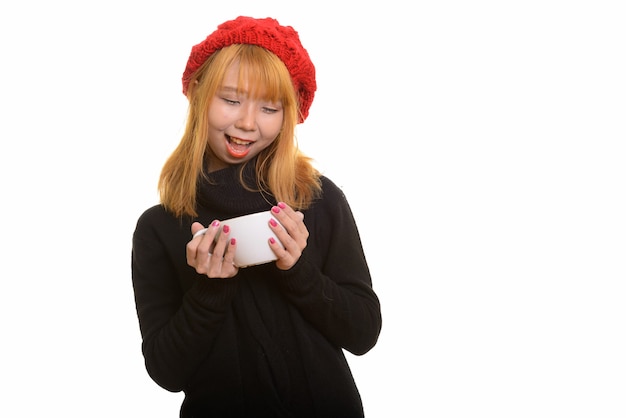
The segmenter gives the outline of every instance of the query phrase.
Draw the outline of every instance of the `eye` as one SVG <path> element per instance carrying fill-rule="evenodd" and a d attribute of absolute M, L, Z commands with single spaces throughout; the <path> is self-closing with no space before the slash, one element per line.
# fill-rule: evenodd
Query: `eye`
<path fill-rule="evenodd" d="M 263 106 L 265 107 L 262 108 L 263 112 L 270 114 L 273 114 L 279 111 L 280 110 L 272 107 Z"/>
<path fill-rule="evenodd" d="M 223 97 L 222 100 L 228 104 L 230 105 L 234 105 L 239 104 L 239 101 L 230 99 Z"/>

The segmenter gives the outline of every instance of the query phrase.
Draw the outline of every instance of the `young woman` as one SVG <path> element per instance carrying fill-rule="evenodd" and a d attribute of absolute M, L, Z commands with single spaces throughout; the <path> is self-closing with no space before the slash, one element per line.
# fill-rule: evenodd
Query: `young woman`
<path fill-rule="evenodd" d="M 146 210 L 139 218 L 133 237 L 132 276 L 146 368 L 153 381 L 169 391 L 185 391 L 180 417 L 363 417 L 362 401 L 342 350 L 361 356 L 376 344 L 381 327 L 381 313 L 353 215 L 342 191 L 313 167 L 310 159 L 297 150 L 294 127 L 306 119 L 316 90 L 315 69 L 295 30 L 272 19 L 241 17 L 224 23 L 192 49 L 183 78 L 183 92 L 190 102 L 186 129 L 179 144 L 165 164 L 158 184 L 162 203 Z M 223 219 L 269 210 L 279 222 L 268 221 L 268 237 L 274 232 L 279 241 L 269 237 L 267 243 L 277 258 L 274 262 L 239 269 L 233 262 L 238 243 Z"/>

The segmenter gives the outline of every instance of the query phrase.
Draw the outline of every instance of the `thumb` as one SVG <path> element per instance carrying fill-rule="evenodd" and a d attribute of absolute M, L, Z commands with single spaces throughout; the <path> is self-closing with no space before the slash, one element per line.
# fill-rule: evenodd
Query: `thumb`
<path fill-rule="evenodd" d="M 205 227 L 199 222 L 194 222 L 191 226 L 191 234 L 194 235 L 205 229 Z"/>

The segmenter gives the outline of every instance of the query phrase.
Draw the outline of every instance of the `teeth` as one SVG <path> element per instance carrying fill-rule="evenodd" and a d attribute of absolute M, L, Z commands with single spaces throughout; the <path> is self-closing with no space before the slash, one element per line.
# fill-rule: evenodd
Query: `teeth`
<path fill-rule="evenodd" d="M 230 141 L 236 144 L 241 145 L 246 145 L 250 144 L 250 141 L 246 141 L 242 140 L 239 139 L 234 137 L 230 137 Z"/>

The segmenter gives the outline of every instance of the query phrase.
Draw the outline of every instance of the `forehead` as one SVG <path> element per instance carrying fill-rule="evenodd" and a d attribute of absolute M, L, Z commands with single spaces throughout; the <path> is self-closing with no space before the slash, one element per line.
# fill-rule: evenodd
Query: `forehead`
<path fill-rule="evenodd" d="M 282 101 L 287 93 L 284 83 L 280 76 L 277 72 L 273 71 L 261 62 L 253 60 L 238 59 L 234 61 L 225 69 L 221 87 L 224 90 L 234 90 L 239 94 L 244 94 L 251 97 L 274 101 Z"/>

